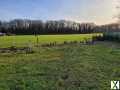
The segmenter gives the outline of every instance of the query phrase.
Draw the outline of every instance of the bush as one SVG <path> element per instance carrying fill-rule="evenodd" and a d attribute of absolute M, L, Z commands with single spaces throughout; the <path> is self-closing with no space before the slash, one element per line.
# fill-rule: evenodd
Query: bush
<path fill-rule="evenodd" d="M 113 41 L 120 42 L 120 32 L 106 32 L 108 33 L 103 33 L 103 36 L 93 36 L 92 40 L 93 38 L 93 41 L 105 41 L 103 40 Z"/>

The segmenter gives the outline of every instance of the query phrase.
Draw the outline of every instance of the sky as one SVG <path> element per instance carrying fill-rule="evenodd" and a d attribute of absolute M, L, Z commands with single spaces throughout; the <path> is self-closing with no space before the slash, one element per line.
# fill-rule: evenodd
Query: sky
<path fill-rule="evenodd" d="M 93 22 L 97 24 L 106 24 L 110 23 L 115 22 L 114 16 L 117 14 L 116 6 L 117 4 L 117 0 L 0 0 L 0 20 L 4 21 L 8 21 L 14 19 L 31 19 L 36 20 L 36 19 L 45 21 L 48 20 L 67 20 L 79 22 Z"/>

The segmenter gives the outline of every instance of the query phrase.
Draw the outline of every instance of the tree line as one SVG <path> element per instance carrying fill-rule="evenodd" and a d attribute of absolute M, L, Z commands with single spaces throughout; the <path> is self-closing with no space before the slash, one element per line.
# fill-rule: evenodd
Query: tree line
<path fill-rule="evenodd" d="M 113 31 L 113 29 L 118 30 L 116 31 L 120 31 L 119 27 L 115 25 L 111 24 L 112 25 L 106 25 L 98 26 L 93 23 L 79 23 L 71 21 L 60 20 L 58 21 L 48 21 L 44 22 L 40 20 L 26 20 L 20 19 L 16 19 L 8 22 L 4 22 L 0 21 L 0 33 L 12 34 L 21 35 L 29 35 L 36 34 L 34 35 L 39 34 L 78 34 L 89 33 L 102 32 Z"/>
<path fill-rule="evenodd" d="M 93 31 L 93 29 L 95 25 L 94 23 L 82 23 L 82 24 L 70 21 L 61 20 L 59 21 L 48 21 L 44 22 L 40 20 L 27 20 L 15 19 L 17 20 L 13 20 L 9 22 L 0 22 L 0 32 L 4 33 L 19 34 L 72 34 L 76 33 L 74 34 L 81 33 L 92 33 Z"/>

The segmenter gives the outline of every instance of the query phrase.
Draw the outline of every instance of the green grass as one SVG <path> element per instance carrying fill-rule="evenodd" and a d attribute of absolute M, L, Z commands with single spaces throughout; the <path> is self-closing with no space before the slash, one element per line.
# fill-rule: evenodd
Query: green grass
<path fill-rule="evenodd" d="M 35 48 L 36 52 L 32 54 L 25 54 L 5 53 L 0 53 L 0 90 L 110 90 L 110 81 L 113 80 L 120 80 L 120 49 L 119 44 L 115 43 L 103 42 L 104 43 L 100 43 L 93 45 L 78 45 L 80 44 L 72 45 L 66 45 L 59 47 L 58 46 L 49 48 L 47 47 L 41 48 Z M 18 41 L 17 42 L 22 40 L 23 39 L 18 39 L 18 37 L 22 37 L 18 35 L 17 39 Z M 75 38 L 71 36 L 65 36 L 67 37 L 71 37 L 72 39 L 76 39 Z M 44 36 L 39 36 L 42 37 L 47 38 Z M 57 40 L 55 39 L 53 38 L 53 40 Z M 28 37 L 31 38 L 33 37 Z"/>
<path fill-rule="evenodd" d="M 86 39 L 90 39 L 93 37 L 91 36 L 98 35 L 100 34 L 98 33 L 94 33 L 96 34 L 77 34 L 73 35 L 75 34 L 71 35 L 73 34 L 67 35 L 40 35 L 38 36 L 39 40 L 40 45 L 41 44 L 53 42 L 62 43 L 65 41 L 82 41 Z M 33 35 L 27 35 L 23 36 L 4 36 L 0 37 L 0 47 L 8 47 L 13 45 L 18 46 L 26 46 L 30 42 L 34 44 L 36 44 L 37 40 L 37 38 Z"/>

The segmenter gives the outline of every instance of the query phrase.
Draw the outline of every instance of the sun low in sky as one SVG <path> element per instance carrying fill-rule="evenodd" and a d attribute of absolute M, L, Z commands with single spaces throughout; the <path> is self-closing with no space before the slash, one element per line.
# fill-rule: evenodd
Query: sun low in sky
<path fill-rule="evenodd" d="M 48 20 L 63 20 L 63 19 L 72 21 L 81 22 L 93 22 L 97 24 L 105 24 L 114 22 L 114 18 L 113 18 L 116 14 L 116 6 L 117 0 L 0 0 L 0 20 L 6 21 L 14 19 L 37 19 L 45 21 Z"/>

